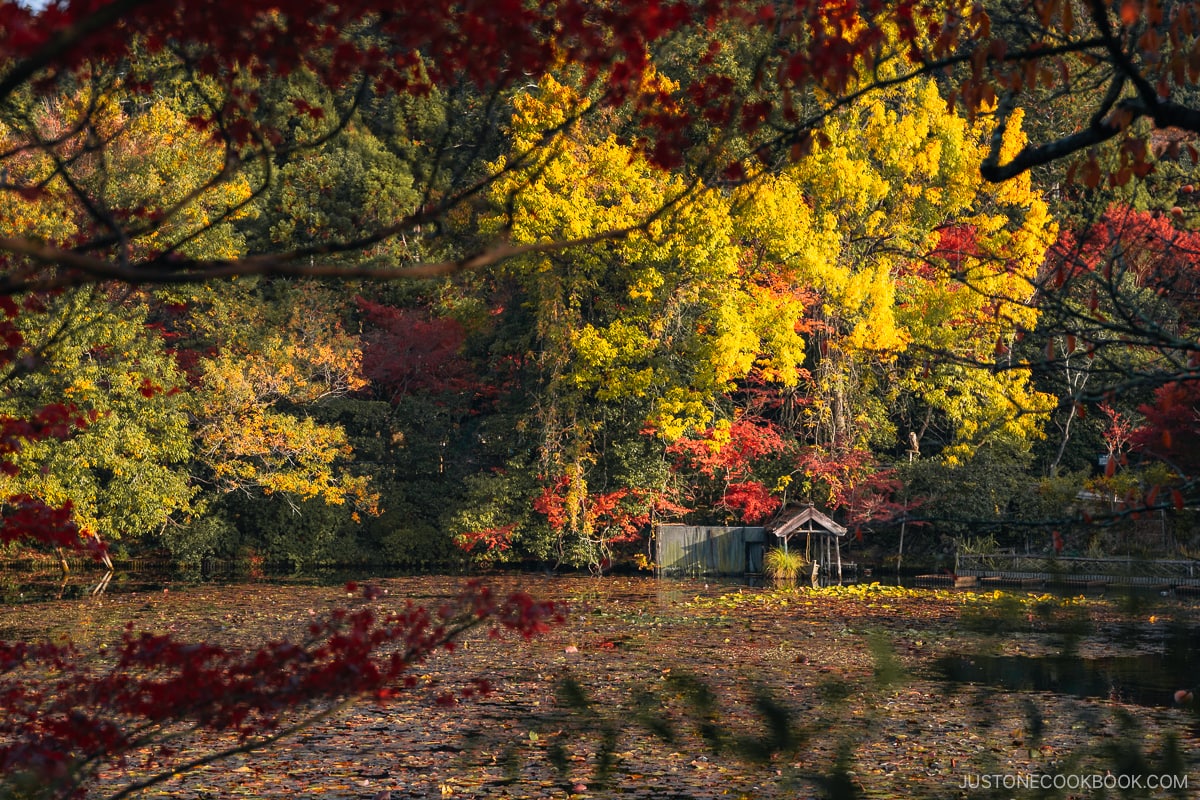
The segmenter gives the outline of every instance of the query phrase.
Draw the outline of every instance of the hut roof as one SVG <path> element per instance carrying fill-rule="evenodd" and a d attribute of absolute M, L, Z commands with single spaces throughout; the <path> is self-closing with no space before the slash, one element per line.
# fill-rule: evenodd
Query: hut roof
<path fill-rule="evenodd" d="M 774 523 L 768 529 L 777 536 L 784 537 L 807 531 L 823 531 L 841 538 L 847 534 L 847 529 L 813 507 L 809 505 L 783 515 Z"/>

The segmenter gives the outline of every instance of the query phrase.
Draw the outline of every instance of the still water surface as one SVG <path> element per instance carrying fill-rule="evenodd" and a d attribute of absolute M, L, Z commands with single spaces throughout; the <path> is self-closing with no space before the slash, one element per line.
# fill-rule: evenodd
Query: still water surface
<path fill-rule="evenodd" d="M 1150 707 L 1168 707 L 1174 703 L 1174 693 L 1181 688 L 1200 690 L 1200 614 L 1191 623 L 1176 625 L 1152 645 L 1154 652 L 1089 659 L 1076 655 L 1001 655 L 969 652 L 939 659 L 931 665 L 933 673 L 950 685 L 994 687 L 999 690 L 1045 692 L 1078 697 L 1106 698 Z M 203 589 L 207 595 L 224 591 L 245 593 L 250 586 L 278 589 L 306 587 L 339 586 L 349 580 L 360 581 L 408 576 L 400 571 L 356 569 L 325 570 L 309 576 L 286 575 L 238 576 L 232 572 L 204 575 L 197 573 L 180 574 L 164 570 L 119 571 L 106 580 L 102 572 L 84 569 L 63 577 L 54 570 L 35 574 L 26 571 L 0 570 L 0 606 L 69 601 L 87 602 L 94 597 Z M 558 579 L 540 573 L 503 575 L 502 582 L 538 585 L 555 594 L 569 585 L 572 596 L 589 595 L 599 601 L 614 591 L 627 603 L 651 602 L 687 598 L 697 594 L 718 595 L 746 583 L 740 580 L 657 579 L 646 576 L 612 579 L 591 579 L 578 576 Z M 465 579 L 463 575 L 422 577 L 453 587 Z M 1109 635 L 1126 639 L 1139 633 L 1119 630 Z"/>

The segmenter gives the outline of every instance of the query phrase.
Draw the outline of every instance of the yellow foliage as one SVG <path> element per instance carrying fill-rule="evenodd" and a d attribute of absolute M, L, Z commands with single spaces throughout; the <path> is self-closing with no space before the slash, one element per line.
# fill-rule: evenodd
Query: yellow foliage
<path fill-rule="evenodd" d="M 268 493 L 285 493 L 301 499 L 322 498 L 326 503 L 339 505 L 352 499 L 358 508 L 373 514 L 377 499 L 364 480 L 347 473 L 345 465 L 353 455 L 343 428 L 276 409 L 278 401 L 301 405 L 354 391 L 365 384 L 360 372 L 361 352 L 357 338 L 344 333 L 326 295 L 313 286 L 298 286 L 285 298 L 275 298 L 276 307 L 288 309 L 280 320 L 262 319 L 260 306 L 250 290 L 227 290 L 210 295 L 210 314 L 199 314 L 199 333 L 216 338 L 222 345 L 215 355 L 200 362 L 200 390 L 193 395 L 197 451 L 223 490 L 257 488 Z"/>
<path fill-rule="evenodd" d="M 933 81 L 916 81 L 872 95 L 870 100 L 836 115 L 823 129 L 822 143 L 778 175 L 766 176 L 735 194 L 735 231 L 753 252 L 757 271 L 810 290 L 820 305 L 809 310 L 826 336 L 807 412 L 814 424 L 838 427 L 852 417 L 835 409 L 862 406 L 875 387 L 868 376 L 894 371 L 897 357 L 914 345 L 952 355 L 929 370 L 922 362 L 888 378 L 892 393 L 906 391 L 949 416 L 957 428 L 953 454 L 963 454 L 996 435 L 1026 442 L 1038 436 L 1052 403 L 1031 387 L 1028 371 L 967 370 L 948 363 L 956 359 L 990 361 L 997 343 L 1036 323 L 1036 311 L 1027 303 L 1038 265 L 1057 234 L 1046 203 L 1032 188 L 1028 177 L 1000 185 L 985 183 L 979 175 L 992 129 L 987 121 L 971 123 L 948 110 Z M 951 258 L 939 249 L 944 235 L 969 230 L 974 249 Z M 1003 144 L 1010 151 L 1023 145 L 1016 114 Z M 860 435 L 868 436 L 880 426 L 867 415 L 859 414 Z"/>
<path fill-rule="evenodd" d="M 15 236 L 66 244 L 93 224 L 93 208 L 105 209 L 117 219 L 129 219 L 121 259 L 134 260 L 173 248 L 187 256 L 232 259 L 241 255 L 241 243 L 228 221 L 247 215 L 251 188 L 245 176 L 225 177 L 225 151 L 187 121 L 182 113 L 159 101 L 129 116 L 111 93 L 95 96 L 87 86 L 78 93 L 45 105 L 35 119 L 38 139 L 56 143 L 26 148 L 5 162 L 10 184 L 43 187 L 36 197 L 24 198 L 16 192 L 0 192 L 0 228 Z M 7 150 L 28 144 L 30 137 L 20 130 L 0 127 L 0 144 Z M 106 139 L 103 155 L 89 151 L 93 135 Z M 225 222 L 215 222 L 218 216 L 229 215 Z"/>
<path fill-rule="evenodd" d="M 512 212 L 492 217 L 492 228 L 507 224 L 515 241 L 533 243 L 602 240 L 517 260 L 505 267 L 506 274 L 525 286 L 538 319 L 540 360 L 550 377 L 549 390 L 557 403 L 586 398 L 603 403 L 635 398 L 650 401 L 649 422 L 668 440 L 711 421 L 709 399 L 745 376 L 764 355 L 777 364 L 776 374 L 792 381 L 804 348 L 795 329 L 795 300 L 761 291 L 741 270 L 728 197 L 660 169 L 610 135 L 594 135 L 577 119 L 586 102 L 567 86 L 549 77 L 514 103 L 513 152 L 493 165 L 497 178 L 492 191 L 496 206 Z"/>

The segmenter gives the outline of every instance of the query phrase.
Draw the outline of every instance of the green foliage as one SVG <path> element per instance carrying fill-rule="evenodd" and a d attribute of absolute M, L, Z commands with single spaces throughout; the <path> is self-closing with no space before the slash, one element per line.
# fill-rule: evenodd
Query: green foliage
<path fill-rule="evenodd" d="M 282 497 L 249 497 L 232 493 L 220 503 L 224 513 L 236 530 L 236 540 L 224 542 L 229 557 L 239 557 L 252 553 L 271 565 L 284 566 L 298 572 L 322 566 L 359 563 L 364 559 L 357 540 L 358 527 L 350 523 L 348 511 L 317 500 L 297 501 Z"/>
<path fill-rule="evenodd" d="M 64 441 L 46 440 L 24 447 L 16 459 L 21 473 L 0 478 L 0 495 L 28 493 L 54 506 L 71 501 L 80 525 L 107 541 L 144 535 L 168 523 L 172 516 L 190 511 L 195 493 L 186 466 L 194 454 L 188 423 L 186 394 L 181 392 L 185 381 L 158 335 L 147 329 L 147 309 L 142 303 L 88 288 L 48 299 L 20 317 L 26 342 L 23 355 L 9 367 L 0 412 L 14 416 L 26 415 L 52 397 L 71 404 L 92 421 L 82 430 Z M 39 367 L 29 371 L 23 365 L 33 362 Z"/>
<path fill-rule="evenodd" d="M 461 488 L 462 502 L 447 512 L 444 523 L 460 548 L 482 562 L 508 562 L 534 559 L 545 562 L 563 563 L 569 554 L 556 546 L 556 539 L 546 522 L 535 516 L 532 505 L 539 483 L 534 469 L 520 457 L 511 460 L 500 468 L 467 476 Z"/>
<path fill-rule="evenodd" d="M 272 184 L 271 205 L 269 239 L 272 246 L 285 248 L 306 247 L 358 239 L 363 231 L 383 227 L 411 212 L 419 201 L 408 166 L 365 131 L 353 128 L 318 150 L 309 150 L 283 167 L 276 182 Z M 401 240 L 362 248 L 362 257 L 395 259 L 409 256 Z"/>
<path fill-rule="evenodd" d="M 220 503 L 208 505 L 202 514 L 187 521 L 165 525 L 154 539 L 155 543 L 166 550 L 173 562 L 183 567 L 196 568 L 208 557 L 220 557 L 235 558 L 245 554 L 239 551 L 240 534 Z"/>
<path fill-rule="evenodd" d="M 1009 447 L 989 447 L 978 450 L 970 460 L 962 459 L 953 465 L 934 460 L 921 460 L 904 464 L 900 468 L 908 493 L 925 499 L 914 515 L 930 522 L 940 534 L 947 536 L 976 536 L 993 532 L 1004 545 L 1017 544 L 1009 538 L 1027 533 L 1016 524 L 1015 515 L 1020 500 L 1029 494 L 1031 482 L 1027 472 L 1031 459 L 1028 450 Z"/>
<path fill-rule="evenodd" d="M 344 430 L 354 453 L 354 471 L 370 479 L 372 490 L 378 494 L 378 516 L 363 516 L 359 525 L 348 518 L 341 524 L 355 531 L 362 560 L 421 569 L 460 564 L 463 554 L 443 525 L 443 518 L 467 502 L 461 491 L 469 460 L 479 455 L 470 449 L 475 430 L 468 424 L 467 409 L 431 396 L 406 396 L 394 404 L 357 396 L 323 400 L 309 412 L 325 424 L 336 424 Z"/>

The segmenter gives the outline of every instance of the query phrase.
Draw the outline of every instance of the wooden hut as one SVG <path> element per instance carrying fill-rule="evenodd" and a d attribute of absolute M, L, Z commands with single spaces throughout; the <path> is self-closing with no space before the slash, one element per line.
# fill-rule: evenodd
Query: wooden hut
<path fill-rule="evenodd" d="M 661 576 L 734 576 L 761 577 L 766 536 L 764 527 L 691 526 L 664 524 L 656 528 L 655 537 L 657 573 Z"/>
<path fill-rule="evenodd" d="M 786 550 L 791 540 L 803 535 L 806 556 L 818 566 L 822 575 L 832 576 L 836 570 L 838 584 L 843 581 L 840 544 L 847 534 L 847 529 L 816 509 L 812 504 L 785 512 L 767 528 L 782 542 Z"/>

